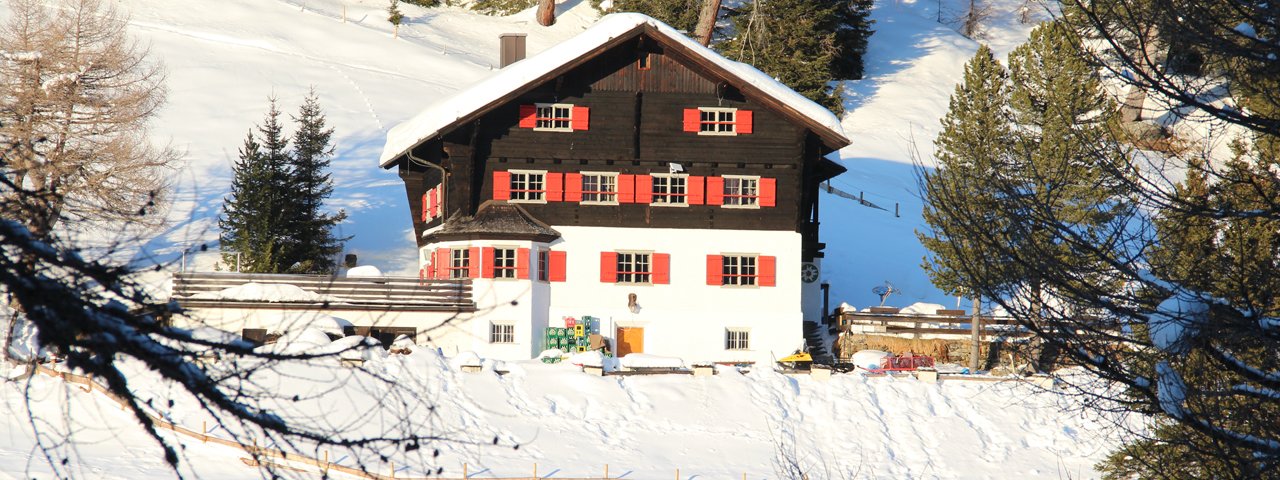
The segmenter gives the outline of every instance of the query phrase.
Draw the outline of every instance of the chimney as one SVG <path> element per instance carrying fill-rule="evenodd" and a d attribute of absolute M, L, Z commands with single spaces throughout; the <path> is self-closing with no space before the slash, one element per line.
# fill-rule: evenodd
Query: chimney
<path fill-rule="evenodd" d="M 503 68 L 511 64 L 524 59 L 526 54 L 526 38 L 527 34 L 521 33 L 505 33 L 500 35 L 500 67 Z"/>

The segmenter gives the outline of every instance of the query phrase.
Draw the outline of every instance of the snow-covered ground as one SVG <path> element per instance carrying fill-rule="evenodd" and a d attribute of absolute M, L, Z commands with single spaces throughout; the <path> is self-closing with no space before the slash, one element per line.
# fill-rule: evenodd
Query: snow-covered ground
<path fill-rule="evenodd" d="M 679 469 L 681 478 L 787 478 L 782 468 L 793 460 L 814 478 L 1092 478 L 1092 465 L 1115 443 L 1101 423 L 1065 410 L 1062 397 L 1026 384 L 949 381 L 931 385 L 908 378 L 867 378 L 859 374 L 837 375 L 827 382 L 760 369 L 744 374 L 722 367 L 714 378 L 682 375 L 610 377 L 591 376 L 568 364 L 545 365 L 535 361 L 503 364 L 506 375 L 494 374 L 492 361 L 481 373 L 463 373 L 430 350 L 418 349 L 408 355 L 367 355 L 366 369 L 401 380 L 400 390 L 392 391 L 328 360 L 328 367 L 288 365 L 254 379 L 283 398 L 299 394 L 289 411 L 314 426 L 343 426 L 361 434 L 402 428 L 388 413 L 417 412 L 407 421 L 422 433 L 433 433 L 455 440 L 431 443 L 418 450 L 386 449 L 387 462 L 368 454 L 362 459 L 367 469 L 385 474 L 393 461 L 399 476 L 419 476 L 433 467 L 443 467 L 445 476 L 460 476 L 464 462 L 473 478 L 530 476 L 535 466 L 547 478 L 600 476 L 607 464 L 613 478 L 668 478 Z M 44 477 L 49 469 L 35 450 L 31 426 L 25 422 L 28 406 L 43 418 L 42 432 L 76 430 L 72 472 L 91 478 L 156 478 L 170 475 L 154 442 L 146 438 L 132 418 L 98 393 L 91 393 L 39 374 L 28 385 L 0 382 L 0 478 Z M 185 444 L 186 471 L 207 478 L 259 478 L 260 473 L 238 461 L 244 452 L 169 434 Z M 199 431 L 208 417 L 178 395 L 137 375 L 133 387 L 147 397 L 180 399 L 173 408 L 160 408 L 176 424 Z M 352 454 L 333 448 L 329 457 L 344 465 L 354 465 Z M 299 337 L 295 342 L 307 347 L 317 339 Z M 314 449 L 300 444 L 298 451 L 314 455 Z M 409 400 L 405 406 L 385 399 Z"/>

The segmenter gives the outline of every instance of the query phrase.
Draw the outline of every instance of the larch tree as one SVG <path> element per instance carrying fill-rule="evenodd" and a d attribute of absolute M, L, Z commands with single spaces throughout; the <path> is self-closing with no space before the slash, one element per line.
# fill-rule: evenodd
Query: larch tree
<path fill-rule="evenodd" d="M 341 251 L 345 238 L 338 238 L 333 232 L 334 227 L 346 218 L 345 212 L 329 213 L 324 210 L 324 202 L 333 192 L 331 177 L 327 171 L 334 152 L 332 141 L 334 130 L 326 125 L 326 118 L 319 104 L 316 92 L 312 89 L 299 109 L 298 115 L 292 118 L 298 127 L 293 137 L 293 150 L 290 158 L 289 181 L 280 187 L 293 196 L 294 204 L 289 210 L 286 221 L 290 223 L 291 236 L 295 243 L 286 260 L 287 265 L 292 271 L 319 273 L 331 273 L 336 266 L 336 257 Z"/>
<path fill-rule="evenodd" d="M 147 126 L 166 99 L 161 65 L 148 59 L 148 51 L 126 35 L 128 17 L 102 0 L 63 0 L 52 5 L 36 0 L 9 0 L 10 16 L 0 30 L 0 152 L 4 152 L 0 169 L 10 185 L 0 192 L 10 199 L 6 216 L 21 219 L 31 232 L 41 238 L 51 236 L 61 220 L 77 221 L 77 226 L 119 222 L 159 221 L 160 215 L 155 214 L 167 189 L 168 167 L 179 157 L 172 149 L 151 146 Z M 17 195 L 15 189 L 34 194 Z"/>

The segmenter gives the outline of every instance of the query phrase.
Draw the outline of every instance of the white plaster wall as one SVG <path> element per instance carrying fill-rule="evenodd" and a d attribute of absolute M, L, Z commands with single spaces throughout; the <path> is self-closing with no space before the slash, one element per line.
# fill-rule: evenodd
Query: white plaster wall
<path fill-rule="evenodd" d="M 645 327 L 644 353 L 681 357 L 689 361 L 747 361 L 768 362 L 791 353 L 802 346 L 802 306 L 800 272 L 801 236 L 797 232 L 631 228 L 577 227 L 556 226 L 563 237 L 551 245 L 552 249 L 567 251 L 566 282 L 551 284 L 550 299 L 552 326 L 560 326 L 560 317 L 589 315 L 602 318 L 602 332 L 611 338 L 619 325 Z M 671 283 L 666 285 L 639 285 L 604 283 L 600 281 L 600 252 L 617 250 L 651 251 L 671 254 Z M 776 257 L 776 287 L 727 287 L 706 285 L 706 255 L 723 253 L 771 255 Z M 725 328 L 750 328 L 751 348 L 746 351 L 725 351 Z M 632 314 L 627 307 L 628 293 L 637 294 L 640 311 Z"/>

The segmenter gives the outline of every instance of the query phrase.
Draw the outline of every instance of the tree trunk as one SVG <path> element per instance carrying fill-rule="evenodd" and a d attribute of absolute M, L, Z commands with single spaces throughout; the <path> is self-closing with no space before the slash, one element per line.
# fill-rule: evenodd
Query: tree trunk
<path fill-rule="evenodd" d="M 703 0 L 703 3 L 696 26 L 694 34 L 694 38 L 703 46 L 709 46 L 715 27 L 721 6 L 721 0 Z"/>
<path fill-rule="evenodd" d="M 539 24 L 543 26 L 552 26 L 555 22 L 555 0 L 539 0 L 539 4 L 536 16 Z"/>

